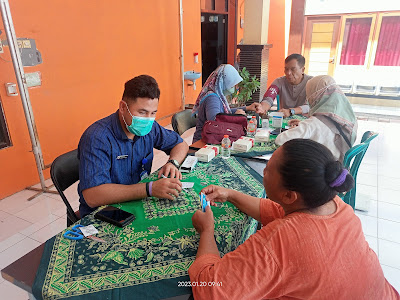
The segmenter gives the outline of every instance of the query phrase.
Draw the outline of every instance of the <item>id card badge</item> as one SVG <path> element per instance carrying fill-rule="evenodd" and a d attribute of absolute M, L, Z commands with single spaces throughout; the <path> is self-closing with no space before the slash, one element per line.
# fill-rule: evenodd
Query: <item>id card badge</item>
<path fill-rule="evenodd" d="M 148 161 L 145 157 L 142 161 L 142 173 L 141 171 L 140 176 L 141 180 L 146 179 L 144 178 L 148 177 L 149 174 L 148 173 L 145 169 L 145 165 Z"/>
<path fill-rule="evenodd" d="M 206 199 L 206 195 L 204 193 L 200 193 L 200 196 L 201 208 L 204 213 L 206 209 L 206 206 L 210 206 L 210 201 L 207 201 Z"/>
<path fill-rule="evenodd" d="M 141 180 L 142 180 L 148 177 L 148 172 L 145 170 L 141 172 L 140 175 Z"/>

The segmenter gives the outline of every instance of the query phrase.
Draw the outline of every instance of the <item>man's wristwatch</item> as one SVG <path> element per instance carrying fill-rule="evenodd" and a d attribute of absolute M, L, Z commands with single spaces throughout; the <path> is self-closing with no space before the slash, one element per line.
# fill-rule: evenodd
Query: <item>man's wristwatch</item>
<path fill-rule="evenodd" d="M 291 116 L 295 115 L 295 109 L 291 108 L 293 109 L 290 109 L 290 114 Z"/>
<path fill-rule="evenodd" d="M 179 169 L 180 165 L 178 161 L 174 159 L 171 159 L 170 161 L 169 159 L 167 163 L 171 163 L 172 164 L 178 169 Z"/>

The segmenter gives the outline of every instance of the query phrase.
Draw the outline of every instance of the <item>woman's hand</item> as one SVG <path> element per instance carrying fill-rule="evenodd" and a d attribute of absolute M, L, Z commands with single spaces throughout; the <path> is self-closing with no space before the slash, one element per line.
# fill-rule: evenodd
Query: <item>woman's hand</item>
<path fill-rule="evenodd" d="M 235 114 L 237 114 L 246 115 L 245 111 L 241 109 L 237 109 L 235 112 Z"/>
<path fill-rule="evenodd" d="M 205 194 L 208 201 L 210 201 L 210 205 L 215 206 L 216 206 L 215 202 L 224 202 L 229 201 L 230 193 L 231 190 L 229 189 L 214 185 L 209 185 L 201 190 L 201 192 Z"/>
<path fill-rule="evenodd" d="M 247 109 L 245 110 L 249 111 L 253 111 L 259 114 L 265 114 L 265 112 L 266 112 L 261 103 L 260 103 L 255 102 L 245 108 Z"/>
<path fill-rule="evenodd" d="M 201 234 L 204 232 L 208 232 L 213 233 L 214 231 L 214 218 L 213 213 L 211 209 L 211 207 L 207 206 L 204 213 L 200 209 L 196 211 L 192 217 L 192 224 L 199 234 Z"/>
<path fill-rule="evenodd" d="M 291 119 L 293 120 L 289 120 L 288 124 L 290 128 L 291 129 L 297 127 L 301 121 L 297 119 Z"/>

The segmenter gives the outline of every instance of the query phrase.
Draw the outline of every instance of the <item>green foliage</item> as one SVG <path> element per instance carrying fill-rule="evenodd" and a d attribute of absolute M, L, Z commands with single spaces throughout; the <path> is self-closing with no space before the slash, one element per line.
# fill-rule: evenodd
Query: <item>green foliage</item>
<path fill-rule="evenodd" d="M 240 106 L 244 105 L 247 101 L 251 99 L 252 94 L 257 91 L 260 87 L 260 81 L 256 78 L 255 74 L 252 78 L 249 72 L 247 71 L 245 67 L 239 72 L 239 73 L 243 80 L 238 84 L 239 88 L 240 89 L 236 92 L 237 93 L 232 95 L 234 102 L 235 102 Z"/>

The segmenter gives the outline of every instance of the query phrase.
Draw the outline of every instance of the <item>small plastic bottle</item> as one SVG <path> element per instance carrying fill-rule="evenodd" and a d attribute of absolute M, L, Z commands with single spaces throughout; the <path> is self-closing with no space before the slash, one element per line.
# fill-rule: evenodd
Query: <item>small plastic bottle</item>
<path fill-rule="evenodd" d="M 262 119 L 262 128 L 268 129 L 269 127 L 269 122 L 268 115 L 267 117 Z"/>
<path fill-rule="evenodd" d="M 256 128 L 260 128 L 261 126 L 261 124 L 259 124 L 258 113 L 256 116 L 252 116 L 252 119 L 251 119 L 254 123 L 256 126 Z"/>
<path fill-rule="evenodd" d="M 251 137 L 254 137 L 256 132 L 256 125 L 253 120 L 250 120 L 247 127 L 247 135 Z"/>
<path fill-rule="evenodd" d="M 230 152 L 231 142 L 229 138 L 229 135 L 224 135 L 224 138 L 222 139 L 221 146 L 221 155 L 223 159 L 226 159 L 230 157 Z"/>

